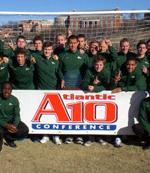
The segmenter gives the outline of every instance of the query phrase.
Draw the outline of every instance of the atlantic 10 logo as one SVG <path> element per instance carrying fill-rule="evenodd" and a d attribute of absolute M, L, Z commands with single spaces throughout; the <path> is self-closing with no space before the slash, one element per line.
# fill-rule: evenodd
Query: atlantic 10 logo
<path fill-rule="evenodd" d="M 49 116 L 53 115 L 57 118 L 57 123 L 82 123 L 86 122 L 91 123 L 114 123 L 117 119 L 117 107 L 116 103 L 113 102 L 114 98 L 112 95 L 108 95 L 106 94 L 102 95 L 98 95 L 98 94 L 90 98 L 96 98 L 96 100 L 88 99 L 89 98 L 83 95 L 77 96 L 73 94 L 68 94 L 70 95 L 64 94 L 62 97 L 60 94 L 56 93 L 47 93 L 43 98 L 43 99 L 40 104 L 38 109 L 35 114 L 33 120 L 32 118 L 32 122 L 40 122 L 42 115 L 46 115 Z M 105 115 L 102 119 L 100 116 L 97 116 L 97 111 L 100 107 L 104 107 L 104 111 Z M 70 103 L 65 104 L 64 101 L 66 100 L 70 100 Z M 48 109 L 46 108 L 49 103 L 52 107 Z M 77 101 L 71 103 L 72 99 L 73 100 Z M 69 109 L 72 111 L 67 111 Z"/>

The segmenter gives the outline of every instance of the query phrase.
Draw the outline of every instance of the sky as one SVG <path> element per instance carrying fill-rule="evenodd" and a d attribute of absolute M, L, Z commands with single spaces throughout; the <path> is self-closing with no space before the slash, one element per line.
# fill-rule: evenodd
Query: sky
<path fill-rule="evenodd" d="M 105 10 L 110 9 L 119 8 L 122 10 L 138 9 L 139 10 L 150 9 L 150 0 L 0 0 L 0 11 L 38 11 L 44 12 L 42 11 L 50 12 L 67 11 L 78 10 L 76 11 L 95 10 Z"/>
<path fill-rule="evenodd" d="M 0 0 L 0 11 L 7 11 L 32 12 L 69 12 L 74 10 L 77 11 L 85 11 L 104 10 L 109 10 L 113 9 L 118 8 L 121 10 L 134 10 L 132 9 L 141 10 L 145 10 L 150 9 L 150 0 Z M 4 23 L 9 20 L 16 20 L 16 17 L 0 16 L 0 23 Z"/>

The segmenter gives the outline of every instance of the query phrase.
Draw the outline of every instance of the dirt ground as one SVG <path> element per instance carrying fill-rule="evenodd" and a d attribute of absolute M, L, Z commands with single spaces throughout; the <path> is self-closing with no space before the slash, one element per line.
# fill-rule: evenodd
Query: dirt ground
<path fill-rule="evenodd" d="M 23 141 L 17 141 L 16 143 L 18 147 L 15 149 L 5 146 L 4 145 L 2 153 L 0 153 L 0 173 L 150 173 L 150 150 L 143 150 L 140 146 L 130 145 L 125 145 L 121 148 L 115 148 L 110 144 L 103 146 L 95 142 L 91 147 L 87 147 L 75 144 L 63 144 L 59 146 L 54 144 L 51 141 L 45 144 L 35 143 L 28 139 Z"/>

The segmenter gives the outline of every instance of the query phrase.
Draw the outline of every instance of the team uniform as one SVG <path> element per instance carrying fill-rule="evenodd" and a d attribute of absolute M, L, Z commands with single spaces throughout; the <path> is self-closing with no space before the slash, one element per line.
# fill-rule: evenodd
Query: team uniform
<path fill-rule="evenodd" d="M 139 118 L 138 116 L 139 123 L 133 125 L 133 130 L 137 136 L 138 136 L 141 141 L 145 141 L 143 148 L 144 149 L 150 149 L 150 97 L 143 99 L 142 101 L 139 108 Z"/>
<path fill-rule="evenodd" d="M 4 63 L 1 63 L 0 66 L 0 89 L 3 83 L 4 82 L 8 80 L 8 75 L 9 77 L 8 70 L 8 64 Z"/>
<path fill-rule="evenodd" d="M 120 81 L 115 83 L 114 80 L 114 78 L 112 78 L 111 83 L 111 85 L 110 85 L 112 89 L 119 87 L 123 90 L 121 91 L 130 91 L 145 90 L 147 89 L 147 85 L 144 77 L 140 71 L 136 68 L 136 70 L 134 72 L 130 73 L 129 73 L 125 70 L 126 71 L 121 71 L 121 79 Z"/>
<path fill-rule="evenodd" d="M 98 54 L 105 58 L 106 60 L 105 67 L 104 67 L 108 72 L 109 70 L 110 74 L 115 70 L 114 67 L 114 65 L 118 57 L 116 49 L 111 46 L 108 46 L 108 52 L 99 52 Z"/>
<path fill-rule="evenodd" d="M 150 65 L 149 61 L 147 57 L 147 56 L 142 57 L 144 58 L 137 58 L 137 63 L 138 61 L 137 66 L 137 68 L 142 71 L 143 67 L 147 67 L 148 70 L 150 70 L 149 69 Z M 148 71 L 148 73 L 146 74 L 142 72 L 143 78 L 144 76 L 145 81 L 147 84 L 147 89 L 148 89 L 150 85 L 150 81 L 149 83 L 150 79 L 149 78 L 150 74 L 149 71 Z"/>
<path fill-rule="evenodd" d="M 83 90 L 87 90 L 88 89 L 88 85 L 90 85 L 94 86 L 94 88 L 93 92 L 99 92 L 105 90 L 109 89 L 108 88 L 109 82 L 110 77 L 108 72 L 105 70 L 104 69 L 100 72 L 96 72 L 94 68 L 90 68 L 92 69 L 87 70 L 86 74 L 82 83 L 82 88 Z M 101 82 L 97 84 L 95 84 L 93 82 L 96 78 Z"/>
<path fill-rule="evenodd" d="M 14 50 L 11 48 L 7 48 L 9 49 L 4 49 L 4 56 L 5 56 L 12 60 L 15 58 L 16 53 L 18 49 L 22 49 L 21 48 L 17 48 Z M 31 53 L 30 49 L 24 49 L 26 58 L 29 59 L 30 59 L 31 55 Z"/>
<path fill-rule="evenodd" d="M 38 80 L 37 84 L 37 88 L 40 89 L 46 90 L 47 89 L 53 90 L 53 89 L 55 90 L 57 88 L 59 76 L 59 61 L 58 61 L 53 58 L 53 54 L 48 60 L 44 55 L 40 56 L 37 56 L 37 54 L 33 54 L 34 57 L 36 62 L 35 64 L 36 74 L 35 73 L 36 77 L 37 82 Z"/>
<path fill-rule="evenodd" d="M 135 53 L 128 51 L 128 53 L 126 54 L 120 51 L 119 53 L 118 51 L 118 58 L 117 58 L 115 63 L 114 66 L 114 70 L 125 70 L 125 64 L 128 58 L 133 57 L 137 56 L 136 55 Z"/>
<path fill-rule="evenodd" d="M 79 50 L 78 50 L 74 53 L 69 50 L 62 54 L 61 53 L 60 64 L 60 69 L 62 74 L 61 77 L 65 82 L 65 86 L 68 87 L 80 87 L 81 82 L 83 78 L 88 67 L 88 58 L 86 54 L 81 54 Z"/>
<path fill-rule="evenodd" d="M 0 97 L 0 134 L 3 139 L 4 137 L 6 141 L 9 142 L 16 140 L 18 138 L 22 138 L 27 136 L 28 134 L 28 127 L 21 121 L 20 117 L 20 113 L 19 102 L 17 98 L 15 96 L 11 95 L 9 98 L 5 99 L 2 97 Z M 7 124 L 10 123 L 16 126 L 17 128 L 17 132 L 15 133 L 11 133 L 5 128 L 4 128 L 6 124 Z"/>
<path fill-rule="evenodd" d="M 27 62 L 23 65 L 19 65 L 16 61 L 11 61 L 10 59 L 9 65 L 9 69 L 10 79 L 11 83 L 12 81 L 13 89 L 35 89 L 34 83 L 33 83 L 34 67 L 30 62 L 26 61 Z"/>

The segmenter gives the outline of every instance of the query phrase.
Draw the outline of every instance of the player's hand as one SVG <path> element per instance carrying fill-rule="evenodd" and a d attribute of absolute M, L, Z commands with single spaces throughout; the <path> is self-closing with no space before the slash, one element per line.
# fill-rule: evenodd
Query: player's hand
<path fill-rule="evenodd" d="M 112 93 L 117 93 L 122 91 L 123 90 L 119 87 L 114 89 L 113 88 Z"/>
<path fill-rule="evenodd" d="M 97 84 L 96 85 L 100 83 L 101 82 L 98 78 L 97 75 L 95 79 L 94 78 L 93 84 Z"/>
<path fill-rule="evenodd" d="M 121 79 L 121 71 L 119 71 L 117 75 L 116 75 L 114 79 L 115 83 L 119 82 Z"/>
<path fill-rule="evenodd" d="M 143 65 L 142 70 L 143 73 L 146 74 L 148 73 L 148 68 L 147 67 Z"/>
<path fill-rule="evenodd" d="M 35 64 L 36 62 L 35 57 L 31 56 L 30 60 L 31 64 Z"/>
<path fill-rule="evenodd" d="M 94 90 L 94 86 L 90 85 L 88 85 L 88 91 L 93 91 Z"/>
<path fill-rule="evenodd" d="M 6 65 L 9 61 L 9 58 L 7 57 L 3 57 L 3 61 Z"/>
<path fill-rule="evenodd" d="M 83 54 L 85 53 L 85 50 L 81 49 L 80 48 L 80 53 Z"/>
<path fill-rule="evenodd" d="M 54 54 L 53 59 L 58 61 L 59 59 L 59 58 L 56 54 L 55 56 Z"/>
<path fill-rule="evenodd" d="M 12 40 L 8 43 L 8 45 L 9 47 L 14 50 L 16 49 L 15 45 Z"/>
<path fill-rule="evenodd" d="M 63 80 L 61 80 L 61 89 L 64 89 L 65 87 L 65 81 Z"/>
<path fill-rule="evenodd" d="M 17 131 L 17 129 L 15 125 L 11 124 L 6 124 L 5 127 L 10 133 L 16 133 Z"/>

